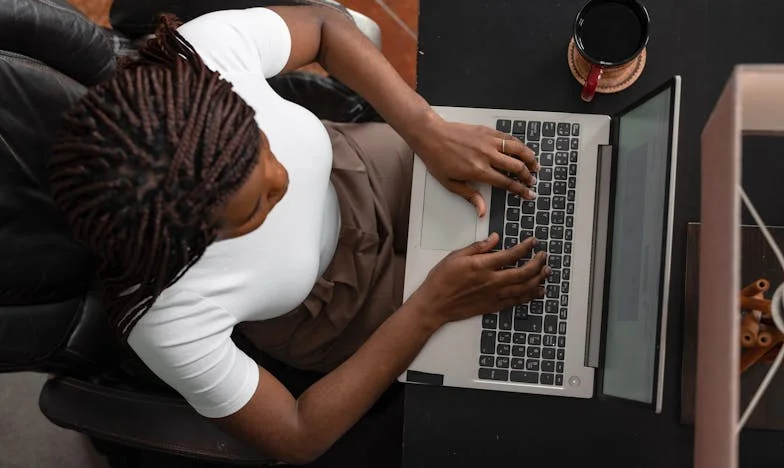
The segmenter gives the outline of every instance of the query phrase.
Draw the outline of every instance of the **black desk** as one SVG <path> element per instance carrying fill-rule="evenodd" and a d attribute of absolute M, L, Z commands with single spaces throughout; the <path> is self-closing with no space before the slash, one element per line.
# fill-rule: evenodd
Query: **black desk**
<path fill-rule="evenodd" d="M 448 105 L 611 114 L 677 73 L 683 77 L 674 255 L 667 356 L 664 410 L 661 415 L 618 402 L 532 396 L 455 389 L 412 386 L 406 388 L 404 450 L 404 467 L 496 467 L 501 465 L 535 467 L 574 467 L 593 462 L 615 467 L 688 467 L 692 465 L 693 428 L 679 425 L 684 250 L 687 221 L 699 220 L 700 132 L 735 63 L 784 62 L 784 28 L 780 27 L 784 6 L 779 0 L 647 0 L 647 6 L 653 20 L 647 67 L 641 79 L 630 90 L 613 96 L 598 96 L 592 105 L 580 102 L 579 87 L 570 75 L 565 58 L 572 20 L 584 0 L 421 0 L 420 26 L 419 91 L 434 105 Z M 784 460 L 784 433 L 746 432 L 741 443 L 741 467 L 781 465 Z M 782 223 L 783 209 L 776 220 L 769 218 L 768 223 Z"/>

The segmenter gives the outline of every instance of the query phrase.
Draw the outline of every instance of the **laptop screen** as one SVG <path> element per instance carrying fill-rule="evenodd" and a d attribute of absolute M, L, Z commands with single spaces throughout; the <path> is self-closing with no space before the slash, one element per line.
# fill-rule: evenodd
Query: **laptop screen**
<path fill-rule="evenodd" d="M 625 112 L 617 118 L 612 203 L 612 217 L 610 221 L 609 272 L 605 289 L 605 324 L 603 366 L 601 383 L 603 395 L 653 404 L 658 368 L 659 332 L 662 303 L 663 275 L 668 223 L 669 194 L 672 141 L 673 101 L 673 88 L 669 86 Z"/>

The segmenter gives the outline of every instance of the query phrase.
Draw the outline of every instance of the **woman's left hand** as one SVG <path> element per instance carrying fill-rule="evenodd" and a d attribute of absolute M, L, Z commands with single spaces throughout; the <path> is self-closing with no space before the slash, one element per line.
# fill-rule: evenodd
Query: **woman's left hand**
<path fill-rule="evenodd" d="M 487 127 L 448 122 L 437 116 L 431 114 L 429 122 L 418 129 L 416 137 L 409 141 L 416 154 L 420 156 L 430 172 L 444 187 L 469 201 L 475 207 L 480 218 L 486 214 L 487 204 L 479 192 L 471 183 L 486 183 L 518 194 L 528 200 L 535 198 L 535 193 L 528 188 L 537 181 L 531 173 L 539 171 L 534 152 L 513 136 Z M 514 174 L 516 178 L 511 178 L 506 174 Z"/>

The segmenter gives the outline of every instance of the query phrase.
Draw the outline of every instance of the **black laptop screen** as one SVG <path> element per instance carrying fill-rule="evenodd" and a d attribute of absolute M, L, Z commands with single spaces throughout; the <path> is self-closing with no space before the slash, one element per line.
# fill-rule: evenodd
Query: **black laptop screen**
<path fill-rule="evenodd" d="M 617 150 L 614 160 L 613 193 L 609 265 L 610 269 L 605 292 L 605 336 L 602 378 L 602 391 L 603 395 L 649 403 L 653 403 L 657 375 L 662 288 L 668 217 L 670 164 L 673 103 L 672 89 L 668 87 L 618 117 L 616 138 Z"/>

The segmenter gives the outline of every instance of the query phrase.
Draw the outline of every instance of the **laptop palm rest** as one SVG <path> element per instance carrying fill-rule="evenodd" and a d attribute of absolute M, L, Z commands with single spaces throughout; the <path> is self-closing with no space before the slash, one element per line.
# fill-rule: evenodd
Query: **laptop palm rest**
<path fill-rule="evenodd" d="M 422 249 L 451 251 L 465 247 L 476 240 L 476 230 L 477 216 L 475 208 L 463 198 L 450 192 L 441 185 L 429 172 L 426 177 L 422 225 L 420 236 L 420 245 Z M 489 200 L 486 201 L 489 206 Z"/>

